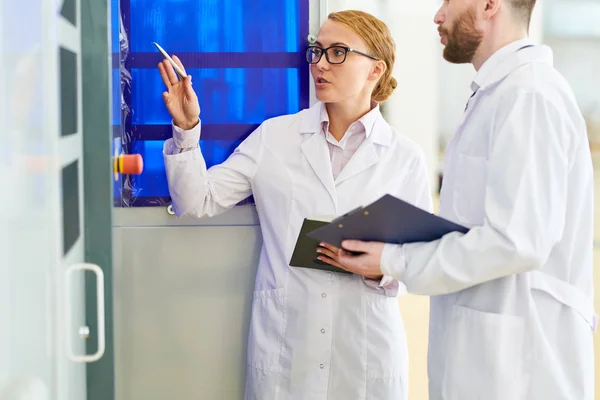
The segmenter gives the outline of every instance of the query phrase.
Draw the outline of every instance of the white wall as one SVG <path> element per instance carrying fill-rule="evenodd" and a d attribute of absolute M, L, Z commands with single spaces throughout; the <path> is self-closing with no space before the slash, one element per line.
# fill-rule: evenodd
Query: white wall
<path fill-rule="evenodd" d="M 588 132 L 592 141 L 600 143 L 600 78 L 598 74 L 600 70 L 600 38 L 587 38 L 589 39 L 548 37 L 545 41 L 554 51 L 554 59 L 557 70 L 563 74 L 572 87 L 582 112 L 588 123 Z"/>
<path fill-rule="evenodd" d="M 398 87 L 390 99 L 384 106 L 387 120 L 396 128 L 419 144 L 424 151 L 430 174 L 431 190 L 437 190 L 438 150 L 438 91 L 439 77 L 438 73 L 440 53 L 436 44 L 439 38 L 433 18 L 437 9 L 437 1 L 419 1 L 386 1 L 382 18 L 390 27 L 397 46 L 397 57 L 394 75 L 398 82 Z"/>
<path fill-rule="evenodd" d="M 545 42 L 553 49 L 555 66 L 565 77 L 572 87 L 582 112 L 588 124 L 588 133 L 591 142 L 597 146 L 600 145 L 600 78 L 597 73 L 600 69 L 600 23 L 600 2 L 587 0 L 547 0 L 544 16 Z"/>

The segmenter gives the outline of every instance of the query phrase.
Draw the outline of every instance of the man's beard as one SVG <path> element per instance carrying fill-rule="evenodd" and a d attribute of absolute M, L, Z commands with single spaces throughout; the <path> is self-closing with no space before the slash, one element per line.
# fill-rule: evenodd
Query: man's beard
<path fill-rule="evenodd" d="M 454 23 L 450 32 L 446 29 L 440 27 L 440 31 L 445 34 L 447 43 L 444 49 L 443 56 L 448 62 L 457 64 L 470 63 L 473 59 L 476 52 L 480 45 L 484 35 L 476 28 L 475 8 L 470 8 L 461 15 Z"/>

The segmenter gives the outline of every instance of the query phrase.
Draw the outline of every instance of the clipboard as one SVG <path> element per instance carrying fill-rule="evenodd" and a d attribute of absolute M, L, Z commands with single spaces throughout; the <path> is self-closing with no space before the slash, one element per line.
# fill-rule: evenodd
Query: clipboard
<path fill-rule="evenodd" d="M 451 232 L 467 233 L 469 229 L 417 207 L 391 195 L 387 194 L 376 201 L 367 206 L 358 208 L 336 219 L 329 223 L 316 228 L 308 232 L 308 236 L 317 242 L 325 242 L 341 248 L 341 242 L 348 239 L 353 240 L 372 241 L 399 244 L 434 241 Z"/>
<path fill-rule="evenodd" d="M 329 224 L 330 222 L 310 219 L 304 219 L 289 265 L 293 267 L 316 269 L 317 270 L 350 274 L 349 272 L 316 259 L 318 255 L 316 251 L 319 246 L 320 241 L 314 239 L 308 236 L 307 233 L 314 230 Z"/>

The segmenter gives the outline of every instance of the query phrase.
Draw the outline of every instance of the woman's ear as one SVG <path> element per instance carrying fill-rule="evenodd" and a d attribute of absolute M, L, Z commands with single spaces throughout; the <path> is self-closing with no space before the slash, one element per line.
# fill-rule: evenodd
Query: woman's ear
<path fill-rule="evenodd" d="M 369 80 L 376 81 L 380 79 L 386 71 L 387 67 L 384 61 L 380 60 L 374 63 L 369 78 Z"/>

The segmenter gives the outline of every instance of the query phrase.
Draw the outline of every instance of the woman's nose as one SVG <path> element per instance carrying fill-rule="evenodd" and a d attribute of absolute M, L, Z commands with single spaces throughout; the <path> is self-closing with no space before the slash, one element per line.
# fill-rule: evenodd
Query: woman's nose
<path fill-rule="evenodd" d="M 323 53 L 320 59 L 316 64 L 319 69 L 321 69 L 328 65 L 328 62 L 326 58 L 326 54 L 324 53 Z"/>

